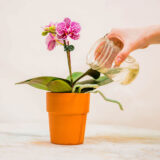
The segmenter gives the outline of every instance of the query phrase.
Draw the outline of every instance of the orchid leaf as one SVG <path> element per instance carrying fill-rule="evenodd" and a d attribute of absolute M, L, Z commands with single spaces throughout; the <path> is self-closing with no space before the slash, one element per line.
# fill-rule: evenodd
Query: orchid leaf
<path fill-rule="evenodd" d="M 99 78 L 95 80 L 93 79 L 82 81 L 76 84 L 75 85 L 73 88 L 72 92 L 76 92 L 80 93 L 80 92 L 82 93 L 90 91 L 94 91 L 93 90 L 98 88 L 99 87 L 103 85 L 105 85 L 112 82 L 112 80 L 106 76 L 103 76 L 99 77 Z"/>
<path fill-rule="evenodd" d="M 86 73 L 86 75 L 88 75 L 94 78 L 94 79 L 98 79 L 100 76 L 100 72 L 97 71 L 92 69 L 89 69 Z"/>
<path fill-rule="evenodd" d="M 107 84 L 113 82 L 113 80 L 106 76 L 102 76 L 97 79 L 96 80 L 92 79 L 87 80 L 83 81 L 82 81 L 76 84 L 96 84 L 100 86 L 106 85 Z"/>
<path fill-rule="evenodd" d="M 73 83 L 75 81 L 85 73 L 82 72 L 76 72 L 72 73 Z M 71 80 L 69 75 L 66 79 L 70 81 Z"/>
<path fill-rule="evenodd" d="M 99 78 L 95 80 L 98 85 L 101 86 L 105 85 L 109 83 L 113 82 L 113 80 L 106 76 L 103 76 L 99 77 Z"/>
<path fill-rule="evenodd" d="M 60 92 L 58 93 L 63 92 L 71 92 L 72 91 L 72 87 L 69 85 L 70 84 L 65 81 L 60 79 L 59 79 L 49 82 L 47 86 L 51 92 Z"/>
<path fill-rule="evenodd" d="M 48 86 L 47 86 L 49 82 L 56 80 L 60 80 L 67 81 L 65 82 L 69 84 L 71 83 L 67 80 L 61 78 L 55 77 L 51 77 L 48 76 L 44 77 L 38 77 L 26 80 L 27 81 L 23 81 L 15 84 L 27 84 L 33 87 L 40 89 L 49 91 L 49 90 Z"/>
<path fill-rule="evenodd" d="M 90 91 L 95 89 L 99 87 L 97 84 L 76 84 L 73 88 L 72 92 L 77 92 L 75 93 L 79 92 L 77 93 L 82 93 Z"/>
<path fill-rule="evenodd" d="M 89 76 L 95 79 L 98 79 L 100 76 L 100 72 L 97 71 L 92 69 L 87 70 L 85 73 L 81 72 L 76 72 L 72 73 L 73 82 L 74 84 L 82 78 L 88 75 Z M 70 76 L 68 76 L 67 79 L 70 80 Z"/>
<path fill-rule="evenodd" d="M 110 99 L 106 97 L 105 96 L 101 91 L 97 90 L 95 91 L 89 91 L 92 93 L 98 93 L 102 96 L 105 101 L 107 101 L 118 104 L 121 111 L 122 110 L 123 110 L 122 104 L 118 101 Z"/>

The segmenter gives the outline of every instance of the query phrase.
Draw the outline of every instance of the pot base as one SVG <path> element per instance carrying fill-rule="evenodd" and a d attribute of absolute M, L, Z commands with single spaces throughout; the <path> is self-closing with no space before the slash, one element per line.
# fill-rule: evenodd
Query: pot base
<path fill-rule="evenodd" d="M 75 115 L 57 115 L 51 112 L 49 114 L 50 135 L 51 143 L 57 144 L 70 145 L 83 144 L 84 140 L 85 126 L 86 122 L 86 118 L 87 114 Z"/>

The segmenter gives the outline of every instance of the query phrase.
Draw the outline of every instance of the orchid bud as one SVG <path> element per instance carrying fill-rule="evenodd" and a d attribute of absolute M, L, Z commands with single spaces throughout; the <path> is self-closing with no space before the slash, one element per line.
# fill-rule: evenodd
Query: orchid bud
<path fill-rule="evenodd" d="M 43 31 L 42 34 L 42 36 L 46 36 L 48 33 L 48 31 Z"/>

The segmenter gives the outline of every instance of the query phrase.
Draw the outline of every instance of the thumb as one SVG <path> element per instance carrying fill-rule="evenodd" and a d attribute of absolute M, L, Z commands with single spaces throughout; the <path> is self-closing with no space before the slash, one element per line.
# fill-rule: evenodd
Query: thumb
<path fill-rule="evenodd" d="M 118 54 L 115 59 L 115 66 L 119 66 L 128 56 L 130 52 L 127 48 L 123 48 Z"/>

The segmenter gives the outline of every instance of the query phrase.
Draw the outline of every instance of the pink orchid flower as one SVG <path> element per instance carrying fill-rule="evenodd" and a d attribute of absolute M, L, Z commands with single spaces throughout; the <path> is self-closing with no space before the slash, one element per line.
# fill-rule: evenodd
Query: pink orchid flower
<path fill-rule="evenodd" d="M 63 45 L 64 44 L 63 40 L 57 39 L 58 38 L 51 33 L 50 32 L 46 38 L 46 44 L 49 51 L 50 49 L 50 51 L 54 49 L 56 45 L 60 45 L 58 44 Z"/>
<path fill-rule="evenodd" d="M 50 49 L 50 51 L 54 49 L 56 45 L 56 41 L 54 36 L 50 33 L 49 33 L 46 39 L 46 44 L 49 51 Z"/>
<path fill-rule="evenodd" d="M 57 24 L 56 28 L 57 34 L 57 38 L 60 39 L 66 40 L 68 36 L 73 39 L 75 40 L 79 39 L 80 35 L 79 33 L 81 29 L 81 27 L 79 23 L 75 22 L 70 22 L 72 21 L 68 18 L 65 18 L 63 22 Z"/>

